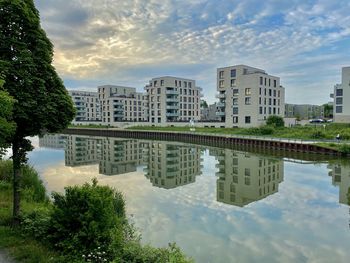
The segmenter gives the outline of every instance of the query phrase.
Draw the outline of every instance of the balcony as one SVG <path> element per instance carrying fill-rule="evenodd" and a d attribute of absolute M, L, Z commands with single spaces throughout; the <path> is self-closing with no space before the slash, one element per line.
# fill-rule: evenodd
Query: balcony
<path fill-rule="evenodd" d="M 166 98 L 166 102 L 179 102 L 179 99 L 176 97 L 168 97 L 170 98 Z"/>
<path fill-rule="evenodd" d="M 216 116 L 225 116 L 225 112 L 223 111 L 218 111 L 220 112 L 216 112 Z"/>
<path fill-rule="evenodd" d="M 125 104 L 121 101 L 114 101 L 113 104 L 114 105 L 116 106 L 119 105 L 123 106 Z"/>
<path fill-rule="evenodd" d="M 178 110 L 179 109 L 179 105 L 168 105 L 167 104 L 166 109 L 173 110 Z"/>
<path fill-rule="evenodd" d="M 179 115 L 179 113 L 177 112 L 166 112 L 166 116 L 169 117 L 178 117 Z"/>
<path fill-rule="evenodd" d="M 166 94 L 169 95 L 177 95 L 180 93 L 178 91 L 174 90 L 166 90 Z"/>
<path fill-rule="evenodd" d="M 215 166 L 215 167 L 221 169 L 219 170 L 223 169 L 224 170 L 225 169 L 225 165 L 223 164 L 217 163 Z"/>
<path fill-rule="evenodd" d="M 225 107 L 225 103 L 223 102 L 218 102 L 216 105 L 216 106 L 221 108 Z"/>
<path fill-rule="evenodd" d="M 114 113 L 114 117 L 118 117 L 123 118 L 124 117 L 124 113 L 116 112 Z"/>
<path fill-rule="evenodd" d="M 224 93 L 220 93 L 216 95 L 216 99 L 217 98 L 221 99 L 226 98 L 226 94 Z"/>

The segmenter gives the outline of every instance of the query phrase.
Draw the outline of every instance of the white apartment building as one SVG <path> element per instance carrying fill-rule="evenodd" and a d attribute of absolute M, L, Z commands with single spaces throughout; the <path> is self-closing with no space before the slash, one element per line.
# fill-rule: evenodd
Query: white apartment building
<path fill-rule="evenodd" d="M 334 110 L 333 114 L 334 118 L 334 122 L 343 123 L 350 123 L 350 67 L 343 67 L 342 70 L 342 83 L 334 86 L 334 94 L 330 94 L 333 95 L 334 99 Z"/>
<path fill-rule="evenodd" d="M 145 88 L 147 92 L 149 104 L 149 122 L 152 124 L 166 125 L 172 122 L 180 121 L 188 121 L 192 120 L 197 121 L 200 119 L 200 107 L 201 89 L 197 87 L 194 80 L 165 76 L 163 77 L 153 78 Z"/>
<path fill-rule="evenodd" d="M 237 65 L 217 69 L 217 97 L 219 101 L 217 104 L 218 110 L 217 114 L 225 124 L 225 127 L 256 127 L 265 124 L 266 119 L 271 115 L 276 115 L 284 117 L 285 92 L 284 88 L 280 85 L 280 78 L 275 76 L 269 75 L 263 70 L 243 65 Z"/>
<path fill-rule="evenodd" d="M 339 187 L 339 203 L 350 205 L 349 201 L 350 195 L 349 197 L 350 181 L 350 165 L 345 163 L 342 164 L 338 163 L 334 163 L 336 164 L 332 164 L 328 165 L 328 168 L 331 169 L 328 175 L 332 177 L 332 184 L 335 185 Z"/>
<path fill-rule="evenodd" d="M 77 112 L 76 113 L 75 121 L 79 122 L 82 121 L 101 121 L 101 107 L 97 92 L 77 91 L 71 90 L 70 89 L 69 94 L 72 98 L 75 107 Z"/>
<path fill-rule="evenodd" d="M 143 122 L 148 121 L 148 96 L 144 93 L 136 92 L 136 88 L 130 87 L 119 86 L 111 85 L 98 86 L 98 95 L 101 102 L 102 112 L 102 123 L 112 125 L 118 122 L 122 122 L 126 121 L 133 122 Z"/>

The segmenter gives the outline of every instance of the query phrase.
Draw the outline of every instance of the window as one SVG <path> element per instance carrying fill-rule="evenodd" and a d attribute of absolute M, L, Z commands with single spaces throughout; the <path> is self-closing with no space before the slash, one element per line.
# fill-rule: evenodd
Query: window
<path fill-rule="evenodd" d="M 245 95 L 249 96 L 250 94 L 251 96 L 251 88 L 246 88 L 245 91 Z"/>
<path fill-rule="evenodd" d="M 164 80 L 161 80 L 160 85 L 163 86 L 164 86 Z"/>
<path fill-rule="evenodd" d="M 236 69 L 232 69 L 231 72 L 231 78 L 235 78 L 236 76 Z"/>
<path fill-rule="evenodd" d="M 157 81 L 154 81 L 154 87 L 158 86 L 157 85 Z M 124 93 L 125 93 L 125 92 L 124 91 Z"/>
<path fill-rule="evenodd" d="M 245 105 L 251 105 L 251 97 L 246 97 L 245 100 Z"/>
<path fill-rule="evenodd" d="M 342 110 L 342 106 L 336 106 L 336 113 L 342 113 L 343 111 Z"/>
<path fill-rule="evenodd" d="M 161 94 L 161 89 L 159 88 L 157 88 L 157 94 Z"/>
<path fill-rule="evenodd" d="M 238 107 L 233 107 L 233 114 L 238 114 Z"/>
<path fill-rule="evenodd" d="M 263 85 L 263 77 L 260 77 L 260 85 Z"/>
<path fill-rule="evenodd" d="M 177 86 L 177 80 L 175 80 L 175 86 Z"/>
<path fill-rule="evenodd" d="M 343 96 L 343 89 L 337 89 L 336 92 L 336 96 Z"/>
<path fill-rule="evenodd" d="M 337 99 L 336 97 L 336 104 L 343 104 L 343 98 L 342 97 L 338 97 Z"/>
<path fill-rule="evenodd" d="M 259 107 L 259 114 L 263 114 L 263 107 Z"/>
<path fill-rule="evenodd" d="M 231 87 L 237 86 L 236 85 L 236 79 L 231 79 Z"/>
<path fill-rule="evenodd" d="M 220 71 L 219 73 L 219 77 L 220 79 L 224 78 L 224 71 Z"/>
<path fill-rule="evenodd" d="M 238 89 L 233 89 L 233 96 L 238 96 L 238 91 L 239 93 Z"/>
<path fill-rule="evenodd" d="M 244 76 L 245 75 L 248 74 L 248 69 L 244 68 L 243 71 Z"/>
<path fill-rule="evenodd" d="M 221 80 L 219 82 L 219 88 L 223 88 L 224 86 L 224 82 L 225 81 Z"/>
<path fill-rule="evenodd" d="M 250 176 L 250 168 L 245 168 L 245 176 Z"/>
<path fill-rule="evenodd" d="M 233 105 L 238 105 L 238 98 L 233 98 Z"/>
<path fill-rule="evenodd" d="M 274 80 L 274 87 L 277 87 L 277 80 Z"/>
<path fill-rule="evenodd" d="M 238 123 L 238 118 L 239 117 L 235 116 L 233 118 L 233 123 Z"/>
<path fill-rule="evenodd" d="M 245 116 L 245 123 L 248 123 L 246 124 L 251 123 L 251 117 L 249 116 Z"/>

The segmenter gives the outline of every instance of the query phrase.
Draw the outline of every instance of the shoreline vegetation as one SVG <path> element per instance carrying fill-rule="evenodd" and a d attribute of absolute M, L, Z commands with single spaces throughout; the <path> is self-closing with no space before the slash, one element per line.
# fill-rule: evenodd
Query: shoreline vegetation
<path fill-rule="evenodd" d="M 194 133 L 199 134 L 207 134 L 223 136 L 223 135 L 238 136 L 249 136 L 260 137 L 266 139 L 276 139 L 299 140 L 309 141 L 314 143 L 318 146 L 338 151 L 343 154 L 346 155 L 350 154 L 350 124 L 329 123 L 325 126 L 317 124 L 312 125 L 288 127 L 276 127 L 267 125 L 255 128 L 230 128 L 194 127 L 195 129 Z M 134 127 L 125 128 L 125 130 L 135 131 L 172 132 L 190 132 L 190 126 L 185 127 L 169 126 L 164 127 L 156 126 L 132 126 Z M 102 125 L 70 125 L 69 128 L 82 128 L 112 129 L 114 127 Z M 341 140 L 337 142 L 336 138 L 339 133 Z"/>
<path fill-rule="evenodd" d="M 27 165 L 22 166 L 23 179 L 21 184 L 22 206 L 20 226 L 13 226 L 11 222 L 12 216 L 11 212 L 12 206 L 12 161 L 0 160 L 0 249 L 5 249 L 14 260 L 27 263 L 66 262 L 80 263 L 85 262 L 108 262 L 121 263 L 125 262 L 156 263 L 188 263 L 194 261 L 183 254 L 176 244 L 170 244 L 165 248 L 155 248 L 149 245 L 141 245 L 141 236 L 133 225 L 129 222 L 125 212 L 125 201 L 121 193 L 116 191 L 108 186 L 100 186 L 95 179 L 91 184 L 87 183 L 82 186 L 66 187 L 64 195 L 53 192 L 52 201 L 46 194 L 46 190 L 36 171 L 31 167 Z"/>

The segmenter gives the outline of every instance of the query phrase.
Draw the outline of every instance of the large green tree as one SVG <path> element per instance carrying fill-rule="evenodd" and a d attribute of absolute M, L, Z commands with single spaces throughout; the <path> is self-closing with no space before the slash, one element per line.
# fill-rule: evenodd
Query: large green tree
<path fill-rule="evenodd" d="M 3 86 L 4 82 L 1 78 L 0 81 L 0 160 L 3 155 L 6 148 L 10 146 L 10 139 L 13 134 L 14 134 L 15 128 L 15 124 L 12 120 L 12 114 L 14 102 L 14 100 L 7 92 L 3 90 Z"/>
<path fill-rule="evenodd" d="M 66 128 L 76 114 L 71 100 L 61 80 L 52 65 L 53 53 L 53 45 L 47 37 L 40 24 L 39 12 L 35 7 L 33 0 L 0 0 L 0 73 L 5 79 L 4 89 L 16 100 L 13 110 L 13 119 L 16 124 L 16 129 L 11 139 L 14 177 L 13 183 L 14 197 L 13 215 L 14 219 L 14 223 L 18 223 L 20 208 L 20 190 L 21 166 L 26 160 L 26 153 L 32 149 L 31 143 L 25 137 L 38 135 L 48 132 L 56 132 Z"/>

